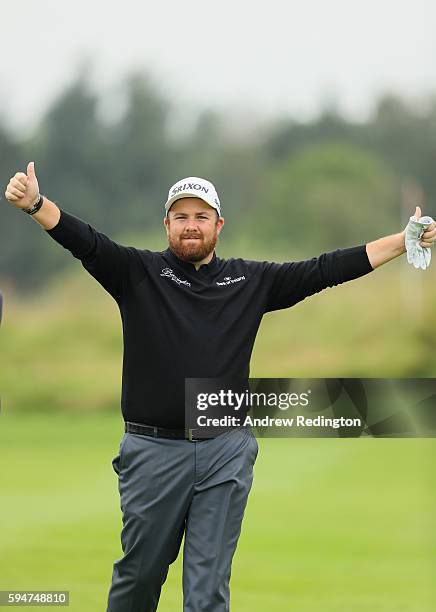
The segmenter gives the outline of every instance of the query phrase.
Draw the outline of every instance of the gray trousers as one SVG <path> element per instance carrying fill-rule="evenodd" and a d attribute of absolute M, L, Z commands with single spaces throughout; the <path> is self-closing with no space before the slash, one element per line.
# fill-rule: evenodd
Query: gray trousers
<path fill-rule="evenodd" d="M 121 542 L 124 556 L 114 563 L 111 587 L 109 591 L 107 612 L 153 612 L 157 610 L 161 588 L 167 577 L 169 565 L 177 558 L 183 536 L 185 535 L 183 555 L 183 582 L 184 612 L 229 612 L 229 586 L 232 560 L 240 534 L 242 521 L 253 478 L 253 468 L 258 452 L 257 442 L 250 428 L 241 428 L 224 433 L 212 440 L 194 441 L 157 438 L 128 433 L 123 434 L 118 455 L 111 462 L 117 475 L 123 523 Z"/>

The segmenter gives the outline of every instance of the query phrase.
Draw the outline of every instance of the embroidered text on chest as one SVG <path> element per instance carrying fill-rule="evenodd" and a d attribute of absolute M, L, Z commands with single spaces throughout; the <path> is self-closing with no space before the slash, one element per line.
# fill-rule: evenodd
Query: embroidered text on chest
<path fill-rule="evenodd" d="M 230 285 L 230 284 L 239 282 L 246 279 L 244 275 L 236 278 L 232 278 L 228 276 L 224 277 L 223 281 L 216 281 L 216 284 L 220 286 L 226 285 Z"/>
<path fill-rule="evenodd" d="M 164 268 L 161 273 L 160 276 L 169 278 L 173 281 L 180 285 L 183 284 L 181 285 L 191 286 L 190 282 L 186 280 L 182 280 L 175 275 L 172 269 L 168 268 Z"/>

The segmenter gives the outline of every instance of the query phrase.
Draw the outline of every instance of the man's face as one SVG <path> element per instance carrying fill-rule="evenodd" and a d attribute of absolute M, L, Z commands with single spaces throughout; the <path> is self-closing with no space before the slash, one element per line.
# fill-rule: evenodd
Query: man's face
<path fill-rule="evenodd" d="M 217 212 L 203 200 L 193 197 L 186 197 L 178 200 L 172 205 L 167 216 L 164 221 L 170 248 L 181 259 L 191 262 L 198 262 L 204 260 L 214 250 L 219 234 L 224 223 L 224 219 L 217 216 Z"/>

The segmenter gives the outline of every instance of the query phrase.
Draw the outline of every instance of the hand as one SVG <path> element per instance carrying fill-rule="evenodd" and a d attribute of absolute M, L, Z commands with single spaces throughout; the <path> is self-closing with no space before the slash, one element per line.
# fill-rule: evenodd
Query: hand
<path fill-rule="evenodd" d="M 39 187 L 34 168 L 34 162 L 29 162 L 27 169 L 27 175 L 22 172 L 17 172 L 14 177 L 11 178 L 5 192 L 6 199 L 12 204 L 18 208 L 23 209 L 29 208 L 39 200 Z"/>
<path fill-rule="evenodd" d="M 431 257 L 431 248 L 436 240 L 436 224 L 431 217 L 422 217 L 420 207 L 416 206 L 415 215 L 411 217 L 408 224 L 403 233 L 404 237 L 408 263 L 412 264 L 415 268 L 419 268 L 425 270 L 430 265 Z"/>
<path fill-rule="evenodd" d="M 436 240 L 436 222 L 434 221 L 428 225 L 421 236 L 420 243 L 421 247 L 431 247 L 435 244 Z M 421 216 L 421 210 L 418 206 L 415 210 L 419 211 L 419 219 Z M 415 215 L 416 217 L 416 212 Z"/>

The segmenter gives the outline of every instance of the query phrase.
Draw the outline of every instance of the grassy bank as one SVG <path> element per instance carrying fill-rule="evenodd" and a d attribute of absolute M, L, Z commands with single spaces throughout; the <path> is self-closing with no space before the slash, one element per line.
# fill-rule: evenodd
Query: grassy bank
<path fill-rule="evenodd" d="M 398 260 L 358 280 L 326 290 L 288 309 L 268 314 L 264 317 L 253 353 L 251 373 L 253 377 L 269 376 L 274 377 L 434 377 L 436 370 L 436 297 L 435 268 L 423 273 Z M 0 375 L 3 405 L 11 410 L 26 411 L 98 411 L 118 408 L 120 395 L 122 348 L 121 321 L 116 303 L 77 263 L 69 276 L 58 278 L 42 295 L 22 301 L 12 292 L 6 292 L 3 324 L 1 334 Z"/>

